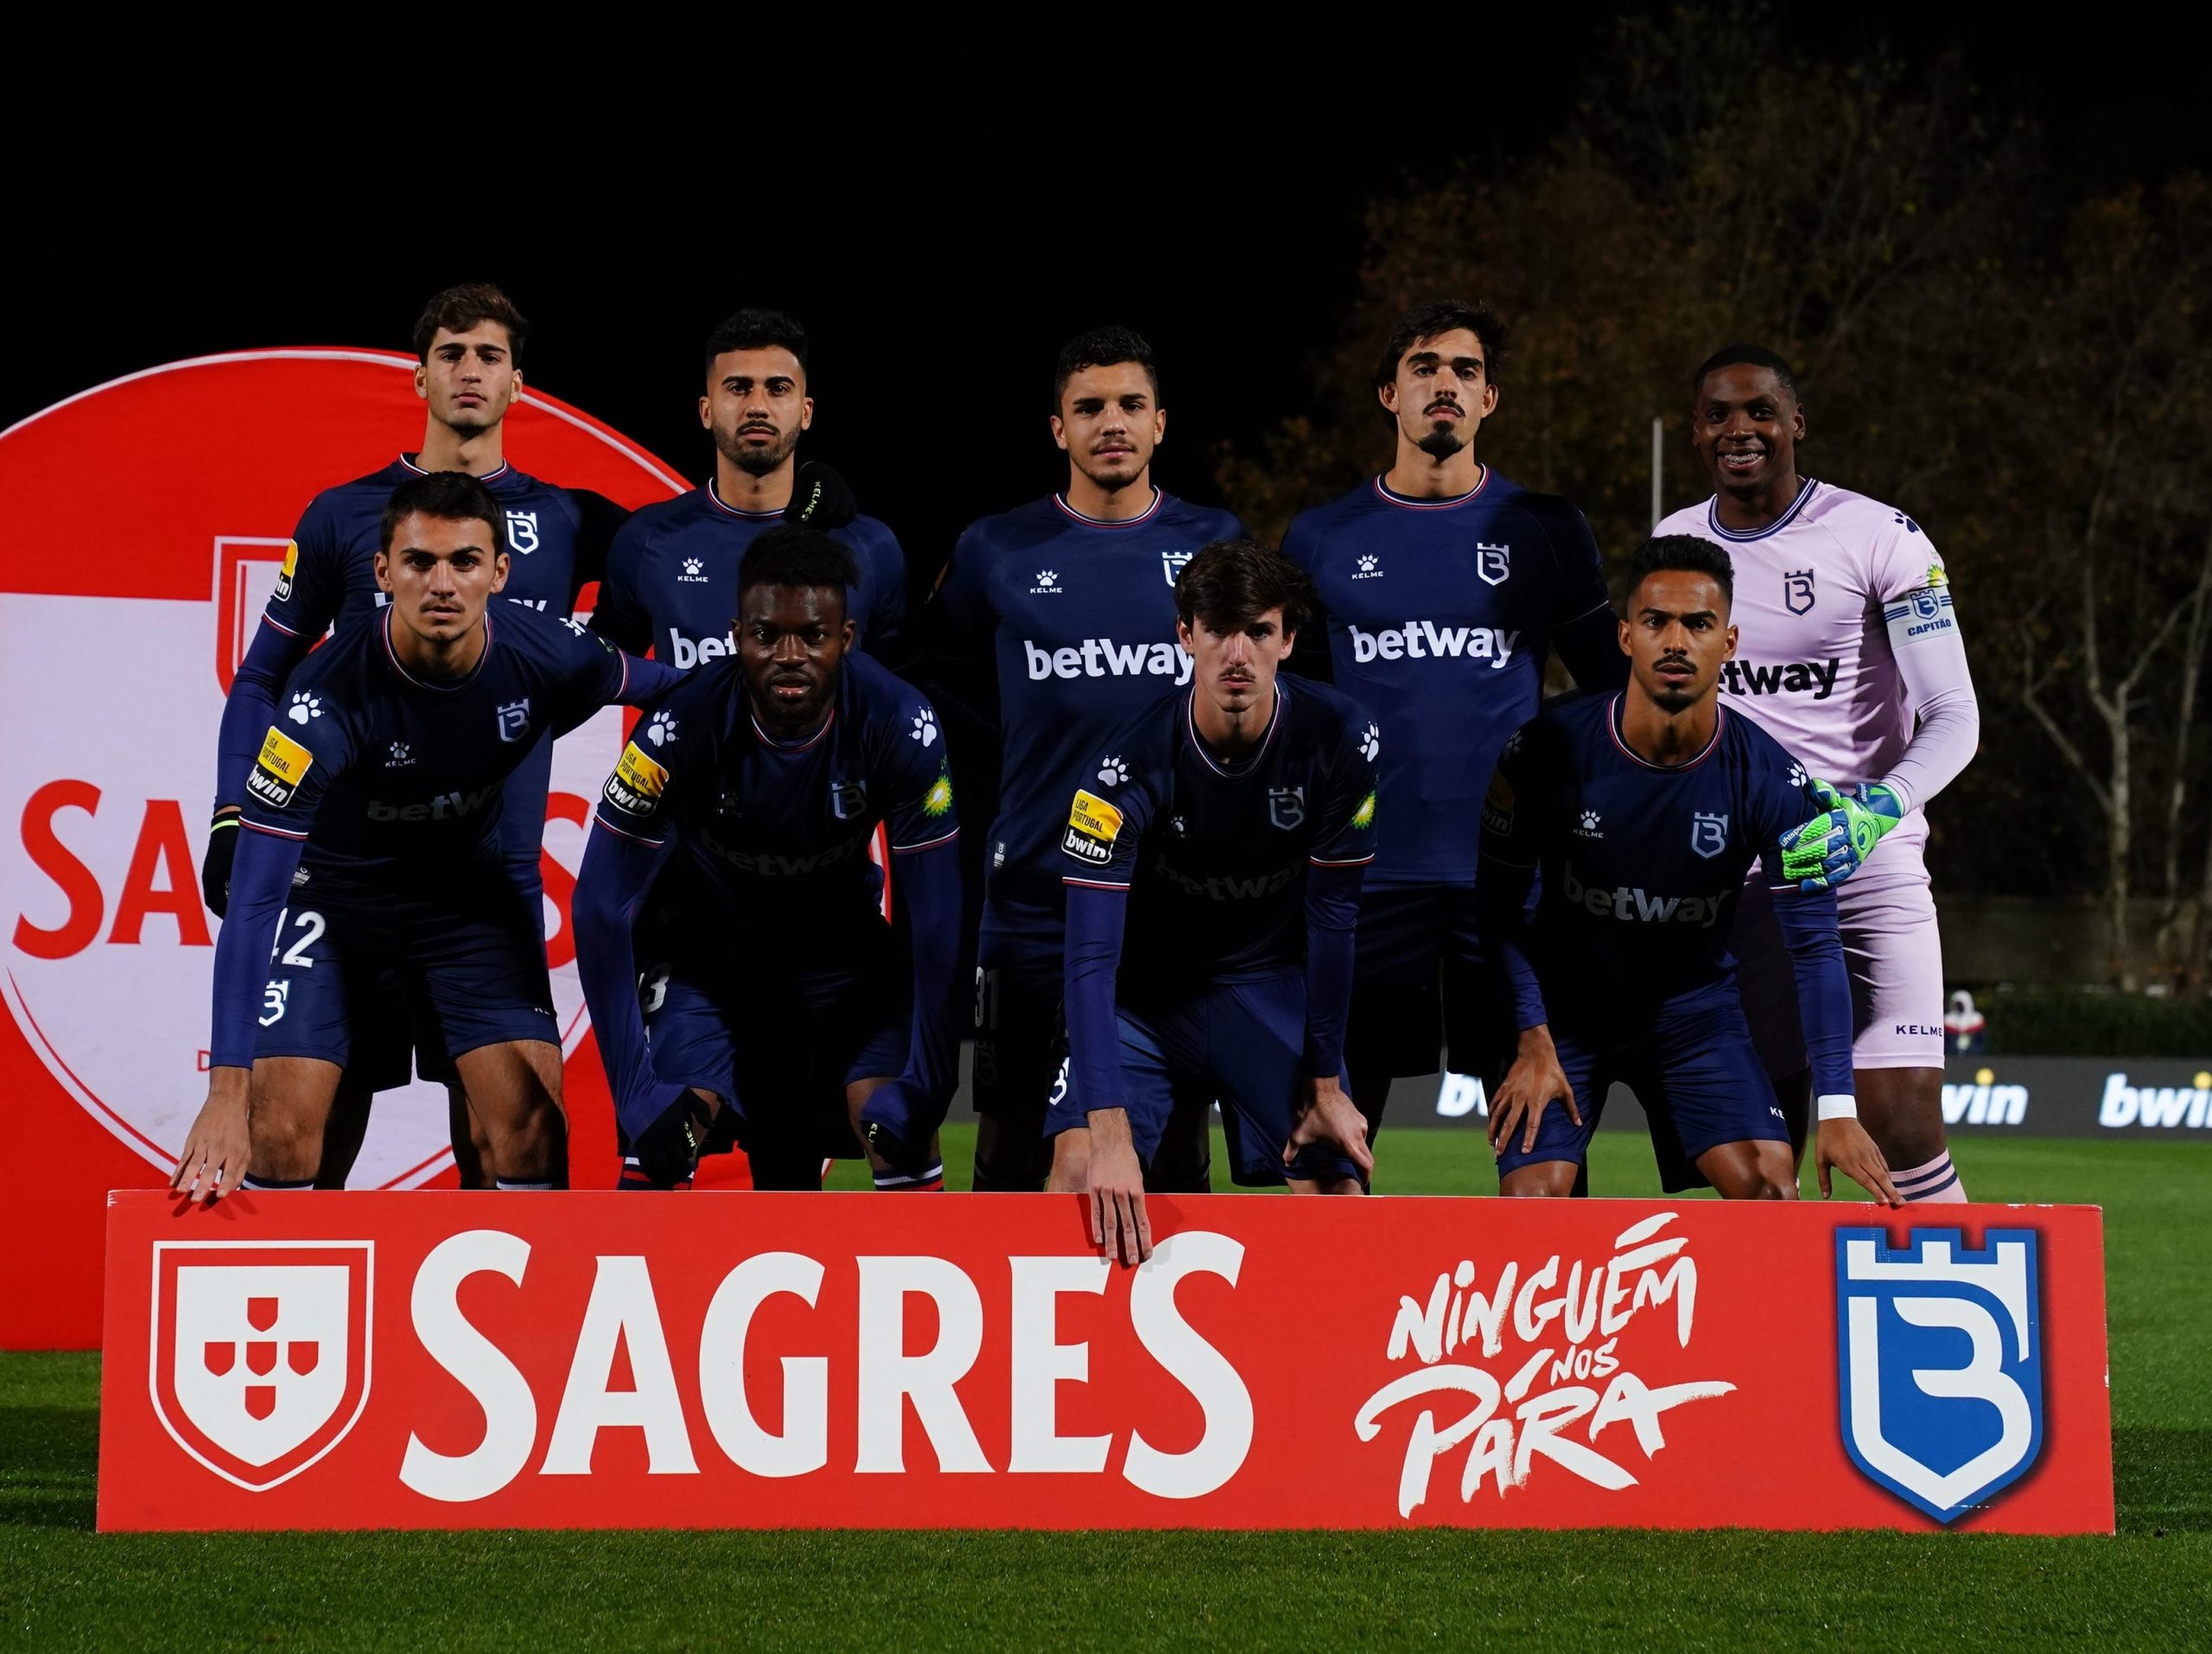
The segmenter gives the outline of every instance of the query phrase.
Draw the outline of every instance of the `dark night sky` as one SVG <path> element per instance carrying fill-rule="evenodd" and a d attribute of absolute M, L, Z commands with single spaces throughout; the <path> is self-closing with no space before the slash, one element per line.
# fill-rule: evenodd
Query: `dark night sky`
<path fill-rule="evenodd" d="M 397 137 L 353 115 L 303 130 L 257 112 L 226 129 L 125 99 L 130 187 L 118 194 L 113 162 L 62 159 L 10 186 L 10 222 L 37 230 L 0 272 L 19 325 L 0 391 L 0 426 L 89 385 L 165 359 L 261 344 L 347 343 L 400 347 L 422 296 L 450 281 L 488 277 L 506 285 L 532 319 L 531 380 L 605 419 L 696 478 L 710 455 L 693 411 L 704 333 L 739 302 L 789 308 L 814 334 L 817 423 L 804 451 L 832 461 L 900 535 L 926 579 L 964 522 L 1056 486 L 1065 474 L 1044 427 L 1050 359 L 1064 336 L 1106 320 L 1147 333 L 1162 356 L 1171 426 L 1160 475 L 1175 491 L 1212 499 L 1212 454 L 1310 406 L 1309 361 L 1334 338 L 1357 277 L 1367 200 L 1447 172 L 1461 155 L 1510 161 L 1556 134 L 1605 25 L 1484 23 L 1465 78 L 1434 35 L 1400 60 L 1302 48 L 1303 60 L 1242 65 L 1233 83 L 1193 72 L 1149 88 L 1160 101 L 1220 113 L 1155 120 L 1109 95 L 1103 63 L 1079 86 L 1039 80 L 1020 106 L 952 87 L 906 106 L 814 88 L 804 108 L 763 115 L 745 93 L 720 112 L 688 86 L 641 90 L 509 126 L 474 146 L 425 141 L 434 162 L 410 166 L 405 130 L 441 129 L 411 111 Z M 2140 64 L 2135 46 L 2070 31 L 1972 30 L 1918 7 L 1909 26 L 1876 16 L 1789 25 L 1802 50 L 1846 58 L 1883 41 L 1910 57 L 1961 41 L 1992 101 L 2046 122 L 2061 165 L 2100 185 L 2212 162 L 2205 70 L 2180 50 Z"/>

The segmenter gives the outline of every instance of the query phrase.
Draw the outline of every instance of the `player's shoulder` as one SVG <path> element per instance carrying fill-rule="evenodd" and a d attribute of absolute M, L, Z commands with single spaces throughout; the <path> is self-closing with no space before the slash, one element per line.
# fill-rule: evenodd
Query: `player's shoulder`
<path fill-rule="evenodd" d="M 380 610 L 370 612 L 360 624 L 338 627 L 295 668 L 285 684 L 286 690 L 343 693 L 349 703 L 359 701 L 368 665 L 381 658 L 388 647 L 385 633 L 386 614 Z"/>
<path fill-rule="evenodd" d="M 1562 538 L 1573 540 L 1586 538 L 1589 533 L 1580 509 L 1566 496 L 1534 490 L 1493 470 L 1486 473 L 1484 487 L 1474 503 L 1503 518 L 1521 519 L 1532 525 L 1556 544 Z"/>
<path fill-rule="evenodd" d="M 1800 760 L 1773 735 L 1752 718 L 1732 712 L 1724 702 L 1720 709 L 1722 726 L 1719 737 L 1724 748 L 1730 752 L 1738 762 L 1749 769 L 1795 774 L 1801 780 L 1804 772 Z"/>
<path fill-rule="evenodd" d="M 960 536 L 956 547 L 956 561 L 964 557 L 972 560 L 987 560 L 1031 544 L 1065 527 L 1069 520 L 1050 495 L 972 520 Z"/>
<path fill-rule="evenodd" d="M 712 510 L 705 488 L 696 487 L 669 498 L 652 501 L 629 512 L 617 539 L 640 540 L 658 533 L 686 526 Z"/>
<path fill-rule="evenodd" d="M 303 525 L 320 520 L 333 523 L 352 520 L 371 512 L 380 514 L 393 491 L 411 478 L 424 474 L 397 459 L 377 469 L 319 491 L 312 498 L 302 516 Z"/>
<path fill-rule="evenodd" d="M 844 698 L 859 716 L 870 719 L 909 720 L 925 710 L 931 710 L 927 695 L 874 658 L 854 650 L 843 655 L 841 665 Z"/>
<path fill-rule="evenodd" d="M 1610 725 L 1619 691 L 1611 690 L 1575 690 L 1548 700 L 1506 741 L 1501 757 L 1532 760 L 1554 759 L 1563 754 L 1592 752 L 1611 746 Z"/>
<path fill-rule="evenodd" d="M 1363 705 L 1335 685 L 1284 673 L 1276 678 L 1277 692 L 1287 699 L 1286 714 L 1315 733 L 1324 745 L 1331 744 L 1348 735 L 1363 735 L 1374 721 Z"/>
<path fill-rule="evenodd" d="M 1369 477 L 1339 496 L 1302 509 L 1294 517 L 1287 539 L 1294 537 L 1303 539 L 1323 535 L 1348 523 L 1389 510 L 1389 502 L 1381 494 L 1378 478 Z"/>
<path fill-rule="evenodd" d="M 1243 538 L 1245 531 L 1240 519 L 1232 512 L 1222 507 L 1202 506 L 1162 491 L 1155 522 L 1160 526 L 1190 535 L 1204 544 L 1219 540 Z"/>
<path fill-rule="evenodd" d="M 1713 498 L 1708 497 L 1694 505 L 1679 509 L 1662 517 L 1651 529 L 1652 537 L 1687 536 L 1711 540 L 1715 539 L 1712 524 Z"/>
<path fill-rule="evenodd" d="M 893 530 L 882 520 L 863 513 L 855 515 L 849 525 L 831 531 L 834 538 L 845 538 L 855 544 L 871 548 L 887 545 L 895 547 L 899 543 Z"/>

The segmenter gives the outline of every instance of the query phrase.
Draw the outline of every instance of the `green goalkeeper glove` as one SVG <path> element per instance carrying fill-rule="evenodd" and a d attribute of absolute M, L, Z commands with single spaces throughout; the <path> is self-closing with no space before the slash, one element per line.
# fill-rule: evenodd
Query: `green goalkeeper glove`
<path fill-rule="evenodd" d="M 1880 784 L 1865 784 L 1855 789 L 1856 797 L 1844 794 L 1825 781 L 1815 779 L 1810 783 L 1815 798 L 1828 808 L 1783 838 L 1783 877 L 1808 893 L 1831 889 L 1848 878 L 1870 856 L 1881 839 L 1901 824 L 1907 809 L 1906 800 L 1892 788 Z"/>

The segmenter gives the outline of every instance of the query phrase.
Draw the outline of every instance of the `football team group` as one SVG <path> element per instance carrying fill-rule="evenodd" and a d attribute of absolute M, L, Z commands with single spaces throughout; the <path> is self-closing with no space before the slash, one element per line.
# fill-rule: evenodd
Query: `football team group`
<path fill-rule="evenodd" d="M 569 1164 L 540 861 L 554 740 L 613 703 L 639 709 L 598 802 L 572 904 L 574 954 L 615 1102 L 626 1188 L 689 1186 L 707 1155 L 741 1152 L 756 1188 L 818 1188 L 826 1159 L 865 1154 L 880 1190 L 941 1189 L 938 1138 L 972 1033 L 976 1189 L 1085 1192 L 1100 1245 L 1130 1263 L 1151 1250 L 1145 1193 L 1206 1190 L 1217 1107 L 1234 1182 L 1362 1194 L 1392 1079 L 1449 1067 L 1485 1080 L 1502 1193 L 1580 1194 L 1587 1142 L 1616 1081 L 1640 1098 L 1666 1186 L 1792 1199 L 1804 1148 L 1884 1201 L 1963 1200 L 1941 1112 L 1942 983 L 1923 807 L 1974 754 L 1979 717 L 1942 560 L 1905 513 L 1798 471 L 1806 419 L 1788 363 L 1751 345 L 1720 349 L 1689 377 L 1691 431 L 1713 491 L 1634 550 L 1615 608 L 1592 534 L 1571 502 L 1522 489 L 1478 459 L 1480 428 L 1498 412 L 1507 341 L 1486 307 L 1444 300 L 1416 306 L 1379 347 L 1373 389 L 1395 439 L 1389 468 L 1262 546 L 1230 514 L 1169 497 L 1152 480 L 1166 425 L 1159 366 L 1136 334 L 1103 328 L 1068 342 L 1053 369 L 1049 430 L 1069 461 L 1065 489 L 968 528 L 909 621 L 907 556 L 834 472 L 797 452 L 814 415 L 805 332 L 783 314 L 741 309 L 707 340 L 698 415 L 716 450 L 706 486 L 635 511 L 522 474 L 505 459 L 503 421 L 523 391 L 524 318 L 499 290 L 479 284 L 436 295 L 413 336 L 427 422 L 419 449 L 309 504 L 223 713 L 204 894 L 219 914 L 208 1092 L 175 1174 L 188 1194 L 343 1186 L 378 1091 L 442 1078 L 464 1184 L 518 1190 L 563 1186 Z M 955 776 L 996 800 L 982 843 L 962 843 Z M 1546 698 L 1554 655 L 1577 692 Z"/>

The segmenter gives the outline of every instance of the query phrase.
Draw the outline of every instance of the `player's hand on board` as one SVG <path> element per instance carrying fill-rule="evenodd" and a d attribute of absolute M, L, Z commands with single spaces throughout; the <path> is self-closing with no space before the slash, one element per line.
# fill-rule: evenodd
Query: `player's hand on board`
<path fill-rule="evenodd" d="M 1091 1218 L 1092 1238 L 1106 1256 L 1133 1267 L 1152 1256 L 1153 1242 L 1145 1202 L 1142 1167 L 1136 1153 L 1124 1110 L 1099 1110 L 1088 1115 L 1090 1149 L 1085 1182 Z"/>
<path fill-rule="evenodd" d="M 1516 1060 L 1490 1099 L 1489 1138 L 1494 1153 L 1502 1153 L 1518 1123 L 1522 1131 L 1522 1153 L 1533 1151 L 1544 1107 L 1554 1101 L 1560 1102 L 1578 1128 L 1582 1123 L 1574 1093 L 1558 1060 L 1556 1049 L 1545 1024 L 1522 1031 Z"/>
<path fill-rule="evenodd" d="M 840 474 L 819 461 L 809 461 L 798 467 L 791 499 L 783 513 L 784 523 L 830 531 L 849 525 L 858 515 L 857 501 Z"/>
<path fill-rule="evenodd" d="M 1374 1159 L 1367 1141 L 1368 1129 L 1365 1118 L 1336 1078 L 1307 1078 L 1298 1123 L 1282 1154 L 1283 1163 L 1289 1167 L 1306 1144 L 1325 1142 L 1335 1145 L 1357 1167 L 1363 1178 L 1372 1178 Z"/>
<path fill-rule="evenodd" d="M 714 1105 L 695 1089 L 684 1088 L 640 1131 L 631 1138 L 630 1153 L 644 1179 L 654 1188 L 669 1189 L 692 1178 L 715 1112 Z"/>
<path fill-rule="evenodd" d="M 234 807 L 218 811 L 212 824 L 200 871 L 204 904 L 219 918 L 226 917 L 229 886 L 239 836 L 241 817 Z"/>
<path fill-rule="evenodd" d="M 1831 1167 L 1840 1170 L 1885 1205 L 1899 1208 L 1905 1203 L 1894 1186 L 1882 1151 L 1856 1118 L 1841 1116 L 1819 1121 L 1815 1136 L 1815 1158 L 1819 1185 L 1823 1199 L 1831 1198 Z"/>
<path fill-rule="evenodd" d="M 208 1097 L 191 1126 L 169 1187 L 189 1199 L 212 1200 L 238 1189 L 250 1167 L 251 1148 L 248 1110 L 248 1071 L 232 1068 L 211 1069 Z"/>

